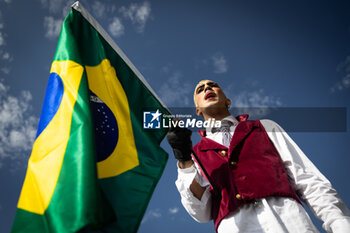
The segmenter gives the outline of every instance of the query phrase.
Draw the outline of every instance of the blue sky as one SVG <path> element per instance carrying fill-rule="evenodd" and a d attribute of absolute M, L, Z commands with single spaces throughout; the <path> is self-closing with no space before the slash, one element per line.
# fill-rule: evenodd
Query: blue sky
<path fill-rule="evenodd" d="M 350 3 L 345 1 L 281 1 L 238 1 L 226 0 L 212 1 L 208 0 L 194 1 L 125 1 L 94 1 L 82 0 L 82 4 L 100 23 L 139 70 L 162 100 L 170 107 L 191 107 L 193 88 L 199 80 L 208 78 L 219 82 L 236 107 L 345 107 L 347 111 L 347 122 L 349 122 L 350 90 Z M 0 0 L 0 210 L 0 232 L 10 231 L 31 148 L 35 135 L 51 64 L 55 51 L 61 23 L 73 1 L 53 0 Z M 182 206 L 174 183 L 177 175 L 175 161 L 167 143 L 163 140 L 162 147 L 169 152 L 169 161 L 151 200 L 138 232 L 214 232 L 213 223 L 200 224 L 191 219 Z M 350 145 L 349 125 L 346 132 L 294 132 L 289 134 L 321 171 L 332 183 L 346 203 L 350 206 L 350 187 L 347 179 Z M 340 119 L 335 115 L 321 124 L 333 124 Z M 321 228 L 321 223 L 313 218 L 317 227 Z M 193 141 L 198 141 L 200 137 L 193 135 Z"/>

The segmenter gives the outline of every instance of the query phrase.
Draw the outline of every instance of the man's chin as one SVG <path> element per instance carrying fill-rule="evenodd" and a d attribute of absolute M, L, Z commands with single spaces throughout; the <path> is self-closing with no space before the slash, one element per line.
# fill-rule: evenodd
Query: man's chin
<path fill-rule="evenodd" d="M 217 101 L 212 101 L 214 102 L 209 102 L 205 104 L 206 105 L 202 107 L 203 111 L 223 111 L 221 110 L 226 109 L 226 106 L 224 106 L 220 105 Z"/>
<path fill-rule="evenodd" d="M 209 102 L 209 101 L 205 103 L 204 106 L 201 106 L 201 109 L 205 110 L 208 109 L 213 108 L 218 104 L 214 102 L 215 101 Z"/>

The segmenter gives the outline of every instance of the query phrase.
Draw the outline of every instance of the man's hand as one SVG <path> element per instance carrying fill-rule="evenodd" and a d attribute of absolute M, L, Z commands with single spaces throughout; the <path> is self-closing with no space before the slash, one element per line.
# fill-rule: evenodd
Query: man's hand
<path fill-rule="evenodd" d="M 192 145 L 191 136 L 192 132 L 189 129 L 185 128 L 175 127 L 171 127 L 168 132 L 167 137 L 168 142 L 172 148 L 174 153 L 175 158 L 182 164 L 186 161 L 191 161 L 192 157 L 191 156 Z"/>

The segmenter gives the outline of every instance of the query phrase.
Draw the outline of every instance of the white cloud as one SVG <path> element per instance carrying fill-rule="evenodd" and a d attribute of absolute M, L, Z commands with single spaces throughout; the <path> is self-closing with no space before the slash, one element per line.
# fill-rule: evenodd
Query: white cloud
<path fill-rule="evenodd" d="M 159 95 L 160 98 L 167 106 L 172 107 L 179 107 L 188 106 L 190 105 L 190 101 L 192 101 L 192 86 L 188 83 L 181 80 L 182 75 L 179 71 L 172 73 L 169 78 L 165 79 L 166 81 L 161 86 L 158 91 L 156 91 Z"/>
<path fill-rule="evenodd" d="M 46 30 L 45 34 L 45 38 L 46 37 L 50 39 L 54 39 L 58 37 L 60 33 L 61 28 L 63 20 L 61 19 L 55 19 L 55 18 L 51 16 L 47 16 L 45 17 L 44 18 L 44 22 L 43 22 L 45 30 Z"/>
<path fill-rule="evenodd" d="M 243 91 L 234 96 L 231 100 L 232 101 L 232 105 L 236 107 L 264 107 L 281 106 L 281 103 L 279 99 L 275 97 L 271 96 L 265 94 L 263 89 L 261 89 L 257 91 L 253 91 L 247 92 L 249 91 Z"/>
<path fill-rule="evenodd" d="M 233 114 L 241 114 L 245 113 L 249 114 L 253 118 L 257 117 L 261 117 L 266 115 L 270 112 L 269 108 L 274 107 L 281 107 L 282 103 L 279 98 L 265 93 L 264 89 L 245 91 L 239 91 L 233 90 L 233 86 L 231 85 L 226 88 L 224 88 L 224 92 L 231 101 L 231 109 Z"/>
<path fill-rule="evenodd" d="M 29 157 L 31 148 L 34 141 L 38 119 L 30 114 L 31 105 L 30 104 L 32 97 L 31 93 L 27 91 L 22 91 L 18 97 L 12 96 L 9 93 L 9 89 L 0 79 L 0 168 L 5 160 L 10 160 L 18 164 L 24 164 L 28 157 Z"/>
<path fill-rule="evenodd" d="M 223 54 L 219 53 L 217 53 L 211 57 L 211 59 L 213 63 L 214 70 L 213 71 L 214 73 L 218 73 L 218 74 L 227 72 L 228 68 L 227 61 Z"/>
<path fill-rule="evenodd" d="M 9 67 L 2 67 L 1 70 L 4 74 L 9 74 L 11 70 Z"/>
<path fill-rule="evenodd" d="M 4 24 L 1 9 L 0 11 L 0 47 L 5 45 L 6 44 L 5 37 L 5 33 L 3 32 L 4 26 Z M 0 53 L 4 52 L 0 50 Z"/>
<path fill-rule="evenodd" d="M 350 73 L 348 74 L 341 79 L 341 80 L 334 84 L 331 88 L 331 92 L 334 92 L 341 91 L 350 87 Z"/>
<path fill-rule="evenodd" d="M 119 37 L 124 34 L 124 27 L 119 18 L 118 17 L 114 17 L 113 21 L 112 22 L 108 27 L 109 31 L 113 36 L 118 37 Z"/>
<path fill-rule="evenodd" d="M 40 0 L 41 4 L 44 9 L 47 9 L 47 12 L 51 15 L 49 16 L 45 16 L 43 20 L 43 24 L 45 32 L 45 37 L 49 39 L 55 39 L 59 36 L 63 20 L 67 15 L 71 9 L 71 5 L 76 1 L 74 0 Z"/>
<path fill-rule="evenodd" d="M 71 5 L 76 0 L 40 0 L 41 4 L 51 15 L 44 18 L 45 36 L 50 39 L 55 39 L 59 34 L 61 24 L 63 20 L 55 19 L 53 15 L 58 16 L 61 11 L 64 18 L 71 9 Z M 128 6 L 120 6 L 119 11 L 124 20 L 129 20 L 135 26 L 138 33 L 142 33 L 144 30 L 147 22 L 150 18 L 151 14 L 151 6 L 149 2 L 146 1 L 141 3 L 132 3 Z M 119 37 L 124 34 L 124 25 L 123 25 L 120 17 L 113 17 L 112 14 L 116 11 L 117 7 L 114 4 L 101 1 L 94 1 L 90 7 L 87 5 L 86 7 L 91 10 L 94 16 L 98 18 L 104 17 L 112 18 L 112 22 L 108 27 L 109 32 L 115 37 Z"/>
<path fill-rule="evenodd" d="M 194 61 L 194 65 L 196 70 L 202 70 L 204 69 L 208 71 L 208 72 L 212 72 L 216 74 L 220 74 L 225 73 L 227 72 L 229 67 L 228 64 L 226 57 L 220 52 L 218 52 L 214 54 L 205 58 L 200 58 L 202 59 L 196 58 Z"/>
<path fill-rule="evenodd" d="M 119 10 L 120 13 L 126 18 L 130 20 L 131 20 L 131 22 L 137 26 L 137 32 L 142 33 L 148 20 L 150 19 L 151 10 L 151 6 L 149 2 L 146 1 L 141 4 L 137 3 L 133 3 L 129 5 L 129 7 L 122 6 Z"/>
<path fill-rule="evenodd" d="M 2 59 L 5 60 L 10 60 L 10 54 L 7 52 L 6 52 L 2 55 Z"/>
<path fill-rule="evenodd" d="M 2 14 L 0 10 L 0 61 L 1 59 L 3 63 L 6 62 L 10 62 L 14 59 L 13 58 L 6 50 L 6 33 L 4 32 L 5 24 L 4 25 Z M 9 74 L 10 72 L 10 67 L 5 66 L 5 64 L 1 64 L 0 66 L 0 70 L 5 74 Z M 7 3 L 11 3 L 11 1 L 4 1 Z"/>
<path fill-rule="evenodd" d="M 179 209 L 178 207 L 173 207 L 175 208 L 169 208 L 168 210 L 170 214 L 174 214 L 178 213 Z"/>
<path fill-rule="evenodd" d="M 41 3 L 43 7 L 47 7 L 48 1 L 49 0 L 40 0 Z"/>
<path fill-rule="evenodd" d="M 95 16 L 97 17 L 101 17 L 105 15 L 106 9 L 106 5 L 99 1 L 95 1 L 92 6 L 92 10 Z"/>
<path fill-rule="evenodd" d="M 161 66 L 161 71 L 167 74 L 169 74 L 170 70 L 172 66 L 171 64 L 168 64 L 166 65 L 162 67 Z"/>
<path fill-rule="evenodd" d="M 161 214 L 159 209 L 154 209 L 156 210 L 150 210 L 149 215 L 155 218 L 159 218 L 163 215 Z"/>
<path fill-rule="evenodd" d="M 349 73 L 350 71 L 350 56 L 349 56 L 345 59 L 346 60 L 342 62 L 338 65 L 336 70 L 339 72 L 343 72 L 341 71 L 345 70 L 345 72 Z"/>
<path fill-rule="evenodd" d="M 0 70 L 3 74 L 7 74 L 6 75 L 10 73 L 11 69 L 11 68 L 8 64 L 13 61 L 13 57 L 7 52 L 2 49 L 0 49 L 0 59 L 2 62 L 0 66 Z"/>
<path fill-rule="evenodd" d="M 63 17 L 67 17 L 66 16 L 71 9 L 71 5 L 77 0 L 40 0 L 41 4 L 43 8 L 48 10 L 48 13 L 58 15 L 59 15 L 61 12 Z"/>
<path fill-rule="evenodd" d="M 346 73 L 345 74 L 342 79 L 334 84 L 331 88 L 331 92 L 334 92 L 341 91 L 350 87 L 350 56 L 348 56 L 345 60 L 339 64 L 337 68 L 337 72 L 344 73 Z"/>
<path fill-rule="evenodd" d="M 0 30 L 0 46 L 3 46 L 5 43 L 4 35 Z"/>
<path fill-rule="evenodd" d="M 40 0 L 43 7 L 49 10 L 50 13 L 57 13 L 61 11 L 64 6 L 64 5 L 66 1 L 64 0 Z"/>
<path fill-rule="evenodd" d="M 152 209 L 148 211 L 143 218 L 141 223 L 143 224 L 144 223 L 152 219 L 157 219 L 162 217 L 162 215 L 160 211 L 160 209 Z"/>
<path fill-rule="evenodd" d="M 13 61 L 13 56 L 8 52 L 4 50 L 0 50 L 0 59 L 3 60 L 3 61 L 8 63 Z M 4 69 L 9 70 L 9 67 L 3 67 L 0 69 Z M 3 71 L 3 72 L 7 73 L 4 71 Z"/>
<path fill-rule="evenodd" d="M 7 90 L 8 92 L 8 87 L 3 84 L 1 78 L 0 81 L 0 99 L 5 93 L 6 95 Z"/>
<path fill-rule="evenodd" d="M 67 1 L 66 1 L 62 4 L 64 4 L 62 10 L 62 16 L 65 18 L 71 10 L 71 6 L 72 6 L 75 1 L 76 3 L 76 0 L 69 0 Z"/>

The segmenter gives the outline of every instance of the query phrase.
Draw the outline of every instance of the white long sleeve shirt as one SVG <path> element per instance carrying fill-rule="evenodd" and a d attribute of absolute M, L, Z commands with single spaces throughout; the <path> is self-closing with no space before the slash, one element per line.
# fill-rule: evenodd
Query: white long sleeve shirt
<path fill-rule="evenodd" d="M 324 222 L 323 227 L 327 232 L 340 233 L 350 233 L 350 213 L 345 205 L 327 179 L 319 171 L 281 127 L 276 123 L 270 120 L 260 120 L 265 129 L 270 139 L 278 151 L 285 166 L 290 181 L 292 186 L 296 191 L 300 199 L 309 206 L 312 212 L 320 219 Z M 256 200 L 254 203 L 244 205 L 224 218 L 218 226 L 218 233 L 225 233 L 244 232 L 251 233 L 270 232 L 277 233 L 290 232 L 294 233 L 307 232 L 318 232 L 303 207 L 293 199 L 281 197 L 269 197 Z M 211 194 L 209 190 L 209 184 L 205 178 L 201 175 L 200 170 L 194 165 L 185 169 L 178 168 L 178 178 L 176 181 L 176 185 L 181 197 L 182 204 L 189 214 L 198 222 L 207 222 L 211 220 Z M 193 195 L 189 188 L 194 178 L 203 187 L 207 187 L 200 201 Z M 222 143 L 222 132 L 211 133 L 211 129 L 207 127 L 207 137 L 219 143 Z M 232 115 L 224 119 L 235 122 L 230 131 L 233 133 L 238 122 Z"/>

